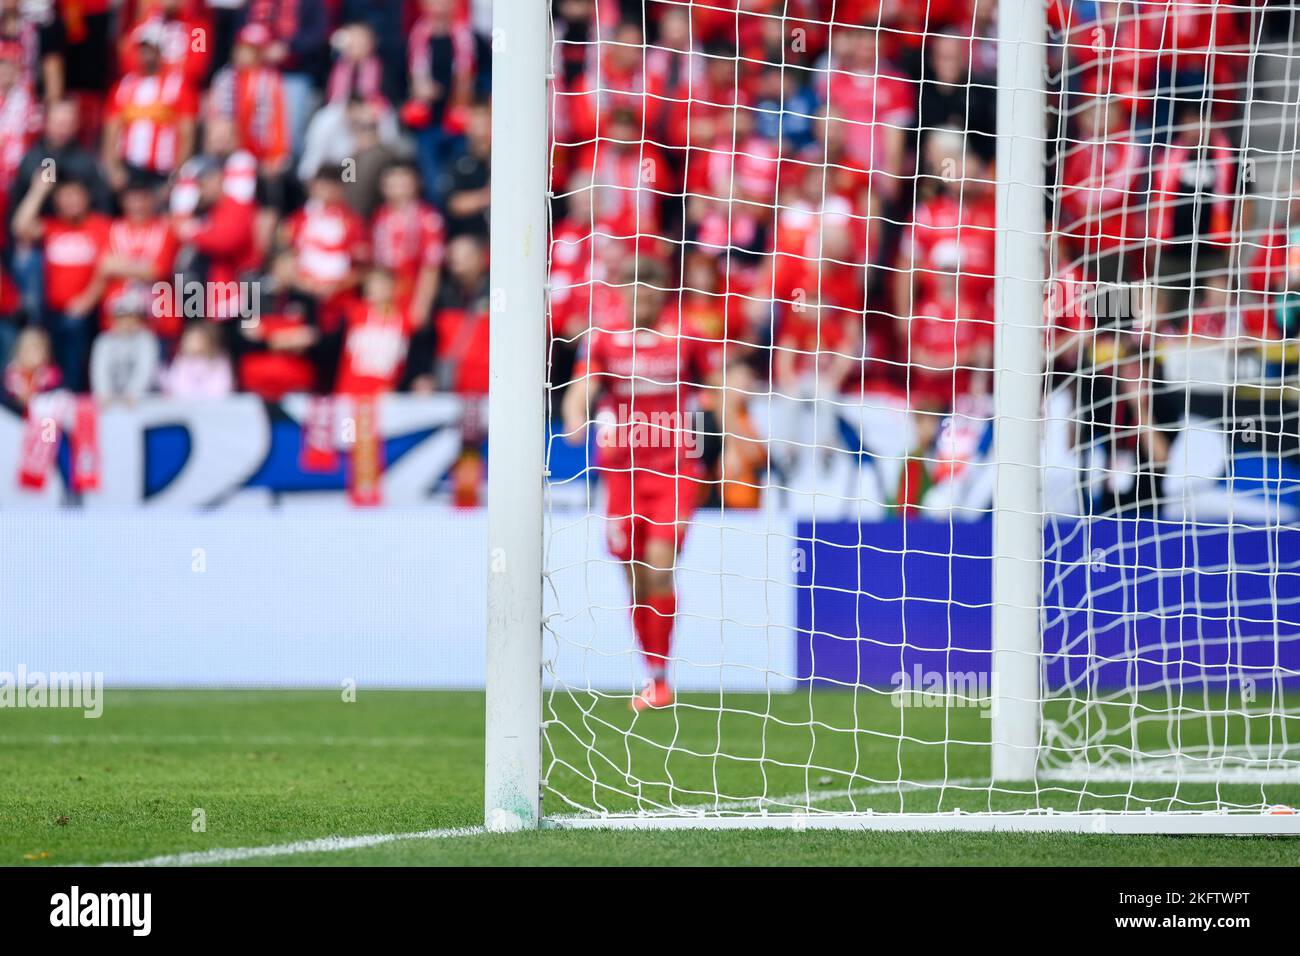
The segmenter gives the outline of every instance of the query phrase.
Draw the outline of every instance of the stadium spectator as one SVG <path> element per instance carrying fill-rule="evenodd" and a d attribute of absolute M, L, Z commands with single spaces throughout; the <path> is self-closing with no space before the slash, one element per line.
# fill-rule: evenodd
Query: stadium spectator
<path fill-rule="evenodd" d="M 221 344 L 221 338 L 213 324 L 197 321 L 188 326 L 182 335 L 176 355 L 170 364 L 160 375 L 161 391 L 169 397 L 184 400 L 213 400 L 227 397 L 233 389 L 233 376 L 230 361 Z"/>
<path fill-rule="evenodd" d="M 65 80 L 64 48 L 66 35 L 63 19 L 54 0 L 0 0 L 0 45 L 13 44 L 19 51 L 20 74 L 26 87 L 39 99 L 48 102 L 56 102 L 64 96 Z"/>
<path fill-rule="evenodd" d="M 136 50 L 135 68 L 123 76 L 109 97 L 104 132 L 103 161 L 110 184 L 116 189 L 124 187 L 131 169 L 164 178 L 176 170 L 194 150 L 198 95 L 182 65 L 167 64 L 162 53 L 163 27 L 155 21 L 147 21 L 133 36 Z"/>
<path fill-rule="evenodd" d="M 371 244 L 375 264 L 392 272 L 396 281 L 395 297 L 399 307 L 409 312 L 413 324 L 418 326 L 427 323 L 438 290 L 446 243 L 445 224 L 438 212 L 421 201 L 418 170 L 409 163 L 398 162 L 391 165 L 383 172 L 380 185 L 383 202 L 374 216 L 371 231 Z"/>
<path fill-rule="evenodd" d="M 434 322 L 413 336 L 405 382 L 409 389 L 416 392 L 449 391 L 471 396 L 484 396 L 488 389 L 489 298 L 486 250 L 483 240 L 468 234 L 450 240 L 447 252 L 447 272 L 434 311 Z"/>
<path fill-rule="evenodd" d="M 137 72 L 149 73 L 142 54 L 142 45 L 155 47 L 166 70 L 178 73 L 192 90 L 197 91 L 209 72 L 210 47 L 208 43 L 206 10 L 187 0 L 154 0 L 139 6 L 137 23 L 124 34 L 119 46 L 119 69 L 125 74 Z"/>
<path fill-rule="evenodd" d="M 486 238 L 489 231 L 490 184 L 491 121 L 490 111 L 485 105 L 477 104 L 466 110 L 466 133 L 461 151 L 452 155 L 447 164 L 439 194 L 446 197 L 446 228 L 449 236 L 468 234 Z"/>
<path fill-rule="evenodd" d="M 19 240 L 43 246 L 44 296 L 43 324 L 49 334 L 65 385 L 73 391 L 82 391 L 86 381 L 85 366 L 93 330 L 93 317 L 105 284 L 98 272 L 99 263 L 107 248 L 111 220 L 91 208 L 90 193 L 85 183 L 65 175 L 57 180 L 37 176 L 15 213 L 13 224 L 14 235 Z M 42 216 L 42 208 L 51 196 L 54 215 Z"/>
<path fill-rule="evenodd" d="M 177 244 L 170 223 L 158 210 L 157 186 L 151 179 L 137 174 L 120 194 L 121 216 L 113 220 L 109 230 L 106 250 L 99 262 L 98 278 L 105 283 L 104 298 L 106 304 L 131 285 L 141 285 L 151 288 L 158 282 L 172 283 Z M 154 331 L 164 343 L 173 344 L 180 332 L 180 319 L 175 309 L 151 309 Z M 107 328 L 111 315 L 107 306 L 103 311 L 103 324 Z"/>
<path fill-rule="evenodd" d="M 17 334 L 4 372 L 3 383 L 6 402 L 20 411 L 25 411 L 31 399 L 36 395 L 54 390 L 62 384 L 62 375 L 54 361 L 49 337 L 45 330 L 38 327 L 27 327 Z"/>
<path fill-rule="evenodd" d="M 382 268 L 371 268 L 364 281 L 364 299 L 350 305 L 347 311 L 344 342 L 336 388 L 337 393 L 348 395 L 378 395 L 394 391 L 400 382 L 406 362 L 411 325 L 408 313 L 397 305 L 395 298 L 396 284 L 392 272 Z"/>
<path fill-rule="evenodd" d="M 12 231 L 12 216 L 37 176 L 63 176 L 85 183 L 91 196 L 92 208 L 98 212 L 109 212 L 112 198 L 94 155 L 78 142 L 79 116 L 77 104 L 69 99 L 48 104 L 43 137 L 28 150 L 19 163 L 8 191 L 6 225 Z M 24 313 L 30 316 L 43 315 L 45 299 L 43 259 L 39 246 L 16 237 L 11 260 L 14 281 L 19 285 Z M 42 215 L 50 215 L 52 211 L 48 199 Z"/>
<path fill-rule="evenodd" d="M 322 169 L 341 166 L 352 167 L 359 165 L 358 156 L 362 151 L 374 154 L 380 149 L 391 152 L 374 155 L 370 162 L 372 168 L 381 167 L 399 141 L 400 133 L 394 113 L 379 102 L 361 99 L 354 99 L 326 105 L 313 116 L 306 135 L 306 142 L 297 169 L 299 179 L 306 183 Z"/>
<path fill-rule="evenodd" d="M 243 24 L 257 24 L 270 31 L 271 41 L 265 53 L 267 64 L 278 68 L 282 74 L 294 155 L 298 155 L 302 150 L 308 123 L 319 95 L 319 88 L 328 69 L 329 49 L 329 8 L 317 0 L 248 0 Z"/>
<path fill-rule="evenodd" d="M 261 176 L 278 179 L 287 169 L 292 147 L 283 78 L 278 69 L 266 63 L 266 52 L 272 41 L 271 33 L 263 24 L 253 23 L 240 30 L 235 41 L 230 65 L 219 70 L 213 78 L 209 101 L 209 115 L 222 117 L 234 124 L 240 149 L 246 150 L 257 160 Z"/>
<path fill-rule="evenodd" d="M 342 168 L 322 168 L 309 183 L 307 204 L 287 219 L 282 229 L 281 243 L 293 249 L 297 258 L 296 288 L 316 299 L 320 328 L 327 334 L 339 330 L 349 294 L 359 285 L 364 264 L 370 259 L 368 231 L 365 224 L 346 203 Z"/>
<path fill-rule="evenodd" d="M 420 14 L 409 34 L 408 63 L 410 98 L 403 110 L 405 122 L 414 131 L 419 167 L 429 202 L 438 202 L 442 197 L 437 191 L 452 141 L 463 132 L 465 121 L 464 111 L 473 98 L 476 73 L 479 67 L 479 47 L 469 22 L 457 21 L 453 0 L 420 0 Z"/>
<path fill-rule="evenodd" d="M 258 321 L 239 324 L 240 338 L 237 344 L 238 377 L 241 388 L 271 401 L 277 401 L 291 393 L 308 393 L 332 388 L 340 336 L 324 338 L 317 327 L 315 299 L 295 289 L 297 266 L 294 251 L 285 249 L 275 255 L 268 270 L 258 281 L 259 300 Z"/>
<path fill-rule="evenodd" d="M 180 247 L 176 259 L 179 272 L 205 283 L 207 318 L 222 321 L 241 316 L 244 303 L 239 287 L 240 280 L 257 267 L 260 257 L 256 241 L 255 208 L 230 193 L 225 168 L 207 157 L 200 157 L 188 162 L 181 172 L 181 179 L 192 183 L 194 202 L 191 210 L 182 214 L 174 214 L 172 226 Z"/>
<path fill-rule="evenodd" d="M 109 328 L 95 339 L 91 355 L 90 382 L 92 393 L 101 406 L 117 404 L 134 405 L 153 390 L 158 373 L 159 357 L 159 343 L 147 326 L 149 300 L 146 290 L 132 287 L 122 292 L 112 302 L 113 319 Z"/>

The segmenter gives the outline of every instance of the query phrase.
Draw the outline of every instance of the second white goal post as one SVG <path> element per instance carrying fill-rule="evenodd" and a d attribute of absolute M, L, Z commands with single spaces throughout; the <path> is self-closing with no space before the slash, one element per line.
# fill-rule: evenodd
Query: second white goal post
<path fill-rule="evenodd" d="M 485 822 L 490 829 L 609 826 L 1300 834 L 1300 218 L 1295 138 L 1277 134 L 1298 41 L 1253 0 L 1076 4 L 1066 0 L 722 0 L 497 0 L 493 33 L 492 297 Z"/>

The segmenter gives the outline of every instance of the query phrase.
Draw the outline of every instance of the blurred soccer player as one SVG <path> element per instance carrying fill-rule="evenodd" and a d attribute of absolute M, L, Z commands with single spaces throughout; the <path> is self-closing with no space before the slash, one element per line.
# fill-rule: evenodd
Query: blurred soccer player
<path fill-rule="evenodd" d="M 716 342 L 685 328 L 675 308 L 666 307 L 666 270 L 644 258 L 628 265 L 622 279 L 626 314 L 631 321 L 591 328 L 563 402 L 564 429 L 570 442 L 583 442 L 590 408 L 597 410 L 597 469 L 605 480 L 607 495 L 607 542 L 611 553 L 625 564 L 631 595 L 631 621 L 645 658 L 650 680 L 631 704 L 634 710 L 668 707 L 674 700 L 667 669 L 677 604 L 673 569 L 689 522 L 703 489 L 700 436 L 692 426 L 694 397 L 701 387 L 715 384 L 721 351 Z"/>

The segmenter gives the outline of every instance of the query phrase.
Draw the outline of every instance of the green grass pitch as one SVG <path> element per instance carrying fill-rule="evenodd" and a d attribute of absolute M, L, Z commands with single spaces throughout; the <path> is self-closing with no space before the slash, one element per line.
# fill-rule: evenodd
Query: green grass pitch
<path fill-rule="evenodd" d="M 483 703 L 482 694 L 361 690 L 354 703 L 326 691 L 110 691 L 98 721 L 69 710 L 0 710 L 0 865 L 44 865 L 135 861 L 161 855 L 284 844 L 312 839 L 476 827 L 482 816 Z M 548 696 L 547 716 L 554 718 L 544 756 L 550 787 L 580 804 L 614 810 L 682 806 L 765 795 L 813 803 L 817 809 L 1007 809 L 1028 802 L 1061 807 L 1183 807 L 1213 798 L 1215 787 L 1095 786 L 1085 794 L 1063 786 L 1036 795 L 992 794 L 978 787 L 906 792 L 879 786 L 879 780 L 977 780 L 986 772 L 988 723 L 976 709 L 896 708 L 877 695 L 822 692 L 775 696 L 729 694 L 722 714 L 716 696 L 686 695 L 676 710 L 631 717 L 623 700 Z M 261 857 L 241 863 L 379 865 L 824 864 L 1193 865 L 1300 865 L 1300 840 L 1283 838 L 752 831 L 629 832 L 549 831 L 403 840 L 345 850 Z M 1218 789 L 1231 801 L 1300 804 L 1300 787 Z M 570 810 L 551 792 L 547 813 Z"/>

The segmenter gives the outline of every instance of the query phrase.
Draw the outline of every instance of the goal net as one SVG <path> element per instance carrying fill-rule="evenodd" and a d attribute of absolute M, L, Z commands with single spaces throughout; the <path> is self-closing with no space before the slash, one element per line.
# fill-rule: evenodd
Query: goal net
<path fill-rule="evenodd" d="M 496 796 L 509 789 L 554 825 L 859 826 L 1292 831 L 1300 796 L 1300 368 L 1300 182 L 1296 162 L 1294 10 L 1245 0 L 1002 0 L 641 0 L 552 0 L 548 16 L 545 419 L 540 659 L 522 654 L 523 687 L 541 671 L 540 712 L 489 684 L 488 823 L 531 817 Z M 501 457 L 491 498 L 503 535 L 532 478 Z M 516 119 L 497 52 L 498 153 Z M 502 427 L 519 390 L 495 377 L 492 428 Z M 494 365 L 508 339 L 508 307 L 494 317 Z M 494 271 L 512 269 L 503 235 L 494 239 Z"/>

